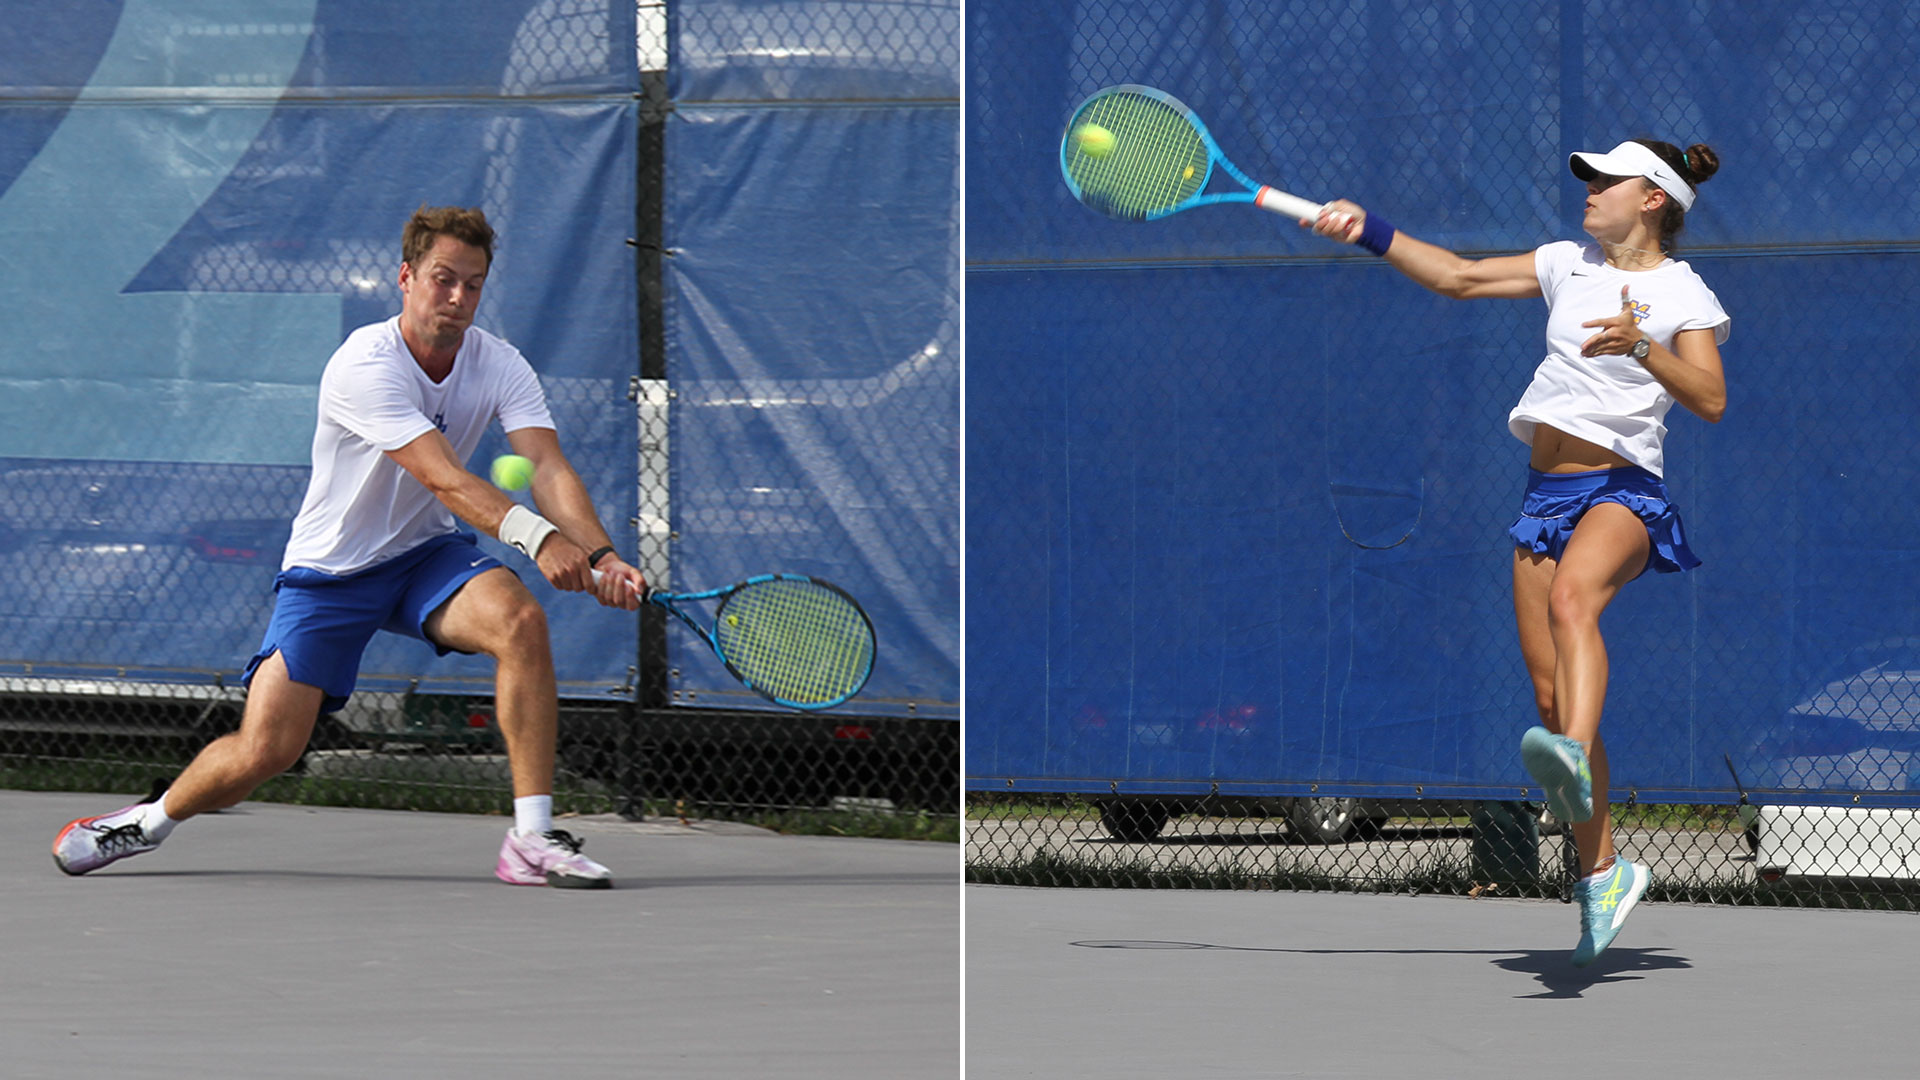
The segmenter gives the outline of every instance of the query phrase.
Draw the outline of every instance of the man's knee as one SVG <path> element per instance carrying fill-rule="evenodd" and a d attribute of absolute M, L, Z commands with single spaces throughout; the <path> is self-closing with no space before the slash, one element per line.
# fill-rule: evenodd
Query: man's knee
<path fill-rule="evenodd" d="M 547 618 L 543 609 L 536 601 L 529 597 L 510 606 L 501 623 L 497 655 L 541 659 L 550 657 L 550 651 Z"/>
<path fill-rule="evenodd" d="M 282 729 L 270 729 L 267 724 L 244 725 L 241 730 L 228 737 L 231 750 L 227 759 L 250 789 L 294 767 L 307 746 L 305 734 L 296 739 L 293 733 Z M 310 735 L 310 724 L 305 730 Z"/>

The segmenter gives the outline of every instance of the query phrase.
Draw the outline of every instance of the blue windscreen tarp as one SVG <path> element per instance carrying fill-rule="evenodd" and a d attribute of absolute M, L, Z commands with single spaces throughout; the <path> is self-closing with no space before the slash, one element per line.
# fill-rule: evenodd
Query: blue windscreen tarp
<path fill-rule="evenodd" d="M 635 420 L 627 383 L 638 368 L 633 236 L 637 74 L 633 4 L 572 2 L 397 5 L 348 0 L 129 0 L 19 7 L 0 46 L 0 285 L 10 328 L 0 350 L 0 662 L 39 671 L 129 669 L 166 680 L 236 674 L 259 643 L 288 526 L 303 494 L 319 370 L 347 331 L 398 311 L 399 232 L 420 204 L 479 205 L 501 233 L 478 323 L 516 342 L 541 374 L 566 448 L 622 549 L 633 550 Z M 630 683 L 632 616 L 555 595 L 528 573 L 548 602 L 563 690 L 588 695 Z M 489 661 L 436 657 L 423 645 L 383 637 L 365 658 L 363 686 L 421 677 L 426 688 L 491 687 Z M 506 449 L 496 434 L 477 457 Z"/>
<path fill-rule="evenodd" d="M 970 6 L 968 122 L 967 775 L 977 790 L 1305 793 L 1498 797 L 1526 783 L 1516 742 L 1538 715 L 1512 626 L 1510 539 L 1529 459 L 1504 422 L 1541 356 L 1545 309 L 1539 300 L 1455 302 L 1428 293 L 1377 259 L 1247 207 L 1208 207 L 1144 225 L 1110 221 L 1075 203 L 1058 176 L 1057 140 L 1076 102 L 1101 86 L 1134 81 L 1167 89 L 1200 113 L 1228 155 L 1255 177 L 1319 199 L 1348 195 L 1418 237 L 1474 254 L 1512 252 L 1580 234 L 1583 187 L 1566 172 L 1566 154 L 1640 135 L 1714 145 L 1725 163 L 1690 216 L 1680 247 L 1734 319 L 1724 356 L 1731 406 L 1717 426 L 1673 410 L 1666 476 L 1704 566 L 1690 575 L 1648 575 L 1626 587 L 1602 623 L 1612 664 L 1604 729 L 1616 788 L 1644 798 L 1732 800 L 1735 778 L 1775 799 L 1920 800 L 1920 593 L 1915 592 L 1920 400 L 1909 337 L 1920 266 L 1911 159 L 1911 77 L 1881 58 L 1913 54 L 1920 30 L 1906 5 L 1557 3 L 1518 17 L 1512 4 L 1029 4 L 984 0 Z M 1650 24 L 1673 63 L 1639 64 Z"/>
<path fill-rule="evenodd" d="M 884 714 L 957 717 L 959 696 L 959 569 L 958 4 L 863 0 L 826 3 L 692 1 L 673 5 L 672 91 L 676 102 L 667 129 L 667 375 L 672 389 L 672 585 L 682 589 L 717 587 L 759 571 L 807 572 L 835 582 L 863 601 L 874 623 L 880 648 L 872 683 L 848 709 Z M 763 706 L 709 663 L 675 660 L 676 688 L 704 705 Z M 683 634 L 668 641 L 677 658 L 701 648 Z"/>

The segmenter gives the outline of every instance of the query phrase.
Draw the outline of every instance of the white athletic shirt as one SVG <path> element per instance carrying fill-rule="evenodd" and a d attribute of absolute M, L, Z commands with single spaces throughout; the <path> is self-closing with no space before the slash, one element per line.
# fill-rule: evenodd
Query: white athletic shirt
<path fill-rule="evenodd" d="M 283 559 L 282 568 L 307 567 L 342 576 L 400 555 L 430 538 L 458 531 L 455 517 L 436 497 L 385 454 L 438 427 L 463 462 L 472 454 L 489 423 L 498 418 L 504 431 L 554 426 L 537 378 L 529 363 L 511 344 L 481 329 L 469 327 L 449 375 L 437 384 L 427 377 L 402 339 L 398 317 L 354 330 L 328 361 L 320 382 L 317 423 L 312 446 L 312 477 Z"/>
<path fill-rule="evenodd" d="M 1678 331 L 1713 328 L 1718 345 L 1729 339 L 1730 319 L 1715 295 L 1685 262 L 1670 260 L 1651 270 L 1631 272 L 1609 267 L 1598 244 L 1561 241 L 1542 246 L 1535 251 L 1536 272 L 1549 312 L 1546 336 L 1547 354 L 1508 420 L 1511 433 L 1531 446 L 1536 425 L 1541 423 L 1611 450 L 1659 477 L 1663 474 L 1664 417 L 1675 400 L 1642 364 L 1628 355 L 1581 356 L 1581 345 L 1599 331 L 1580 324 L 1619 313 L 1622 285 L 1629 286 L 1639 328 L 1657 343 L 1671 350 Z"/>

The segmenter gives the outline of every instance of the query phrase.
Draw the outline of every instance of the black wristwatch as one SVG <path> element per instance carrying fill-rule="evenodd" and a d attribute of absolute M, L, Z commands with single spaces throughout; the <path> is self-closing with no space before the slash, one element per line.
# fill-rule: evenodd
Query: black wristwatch
<path fill-rule="evenodd" d="M 1637 361 L 1644 361 L 1649 354 L 1651 346 L 1650 338 L 1643 336 L 1630 348 L 1629 355 Z"/>
<path fill-rule="evenodd" d="M 589 555 L 588 560 L 590 568 L 595 567 L 599 561 L 608 555 L 613 553 L 616 550 L 611 546 L 605 546 L 596 550 Z"/>

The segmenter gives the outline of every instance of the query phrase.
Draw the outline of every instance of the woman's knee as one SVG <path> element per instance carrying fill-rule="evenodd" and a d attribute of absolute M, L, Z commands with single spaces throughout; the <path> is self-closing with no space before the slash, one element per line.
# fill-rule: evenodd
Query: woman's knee
<path fill-rule="evenodd" d="M 1582 583 L 1564 574 L 1556 577 L 1549 594 L 1548 605 L 1548 619 L 1555 631 L 1578 630 L 1597 627 L 1604 603 L 1598 591 L 1587 587 Z"/>

